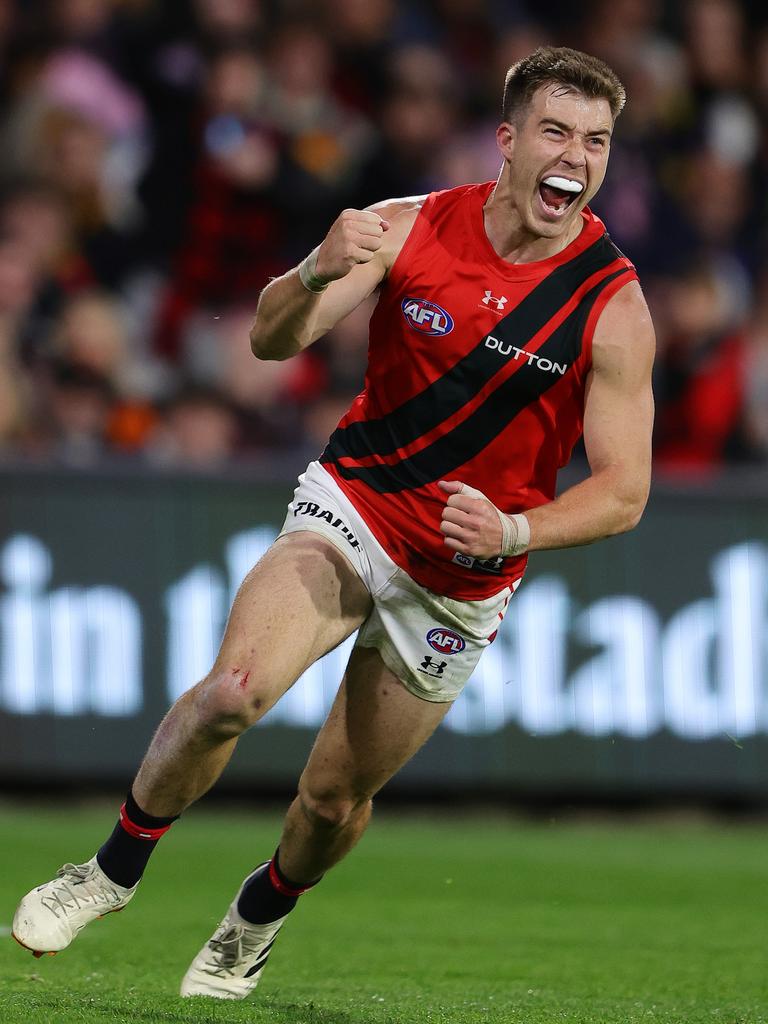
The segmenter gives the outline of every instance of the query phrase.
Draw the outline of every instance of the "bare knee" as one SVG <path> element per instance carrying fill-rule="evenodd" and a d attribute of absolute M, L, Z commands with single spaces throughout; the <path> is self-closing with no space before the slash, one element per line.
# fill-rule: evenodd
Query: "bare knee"
<path fill-rule="evenodd" d="M 353 795 L 339 788 L 314 786 L 302 780 L 299 786 L 299 800 L 302 812 L 311 826 L 318 831 L 333 832 L 342 830 L 353 822 L 362 814 L 368 814 L 373 803 L 368 795 Z"/>
<path fill-rule="evenodd" d="M 198 727 L 220 738 L 234 738 L 246 730 L 264 715 L 272 703 L 267 697 L 267 688 L 256 669 L 244 669 L 235 667 L 213 670 L 205 679 L 189 692 L 195 711 Z"/>

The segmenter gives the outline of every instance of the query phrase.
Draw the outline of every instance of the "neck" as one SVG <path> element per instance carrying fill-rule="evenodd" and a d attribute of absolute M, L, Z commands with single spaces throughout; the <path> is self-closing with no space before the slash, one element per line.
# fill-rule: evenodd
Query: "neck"
<path fill-rule="evenodd" d="M 574 219 L 563 233 L 551 238 L 535 234 L 525 226 L 513 199 L 509 181 L 509 167 L 505 164 L 483 210 L 485 231 L 491 245 L 500 257 L 509 263 L 527 263 L 546 259 L 559 253 L 578 237 L 582 228 L 582 220 L 580 216 Z"/>

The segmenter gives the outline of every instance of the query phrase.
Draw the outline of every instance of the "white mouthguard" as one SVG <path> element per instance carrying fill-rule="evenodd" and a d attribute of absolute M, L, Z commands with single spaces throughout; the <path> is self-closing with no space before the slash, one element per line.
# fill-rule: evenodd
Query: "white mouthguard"
<path fill-rule="evenodd" d="M 575 193 L 580 193 L 584 186 L 579 182 L 558 176 L 549 176 L 543 180 L 543 184 L 545 184 L 564 191 Z"/>

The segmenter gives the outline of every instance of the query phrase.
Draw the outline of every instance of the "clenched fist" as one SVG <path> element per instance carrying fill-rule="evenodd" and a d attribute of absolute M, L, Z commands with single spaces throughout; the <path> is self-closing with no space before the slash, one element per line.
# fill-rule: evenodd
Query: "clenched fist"
<path fill-rule="evenodd" d="M 318 251 L 315 273 L 318 278 L 328 282 L 342 278 L 356 265 L 369 262 L 381 247 L 384 232 L 389 229 L 389 223 L 374 212 L 345 209 L 333 224 Z"/>
<path fill-rule="evenodd" d="M 473 557 L 484 559 L 499 556 L 514 556 L 524 553 L 530 541 L 530 529 L 525 514 L 505 515 L 480 490 L 458 481 L 439 481 L 438 486 L 450 496 L 442 513 L 441 531 L 444 535 L 444 542 L 451 549 Z"/>

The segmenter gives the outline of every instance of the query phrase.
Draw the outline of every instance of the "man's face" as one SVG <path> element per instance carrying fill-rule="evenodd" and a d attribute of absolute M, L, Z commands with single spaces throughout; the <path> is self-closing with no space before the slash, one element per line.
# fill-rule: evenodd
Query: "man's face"
<path fill-rule="evenodd" d="M 500 125 L 497 135 L 501 151 L 510 164 L 510 189 L 514 205 L 528 231 L 542 237 L 555 238 L 566 232 L 598 190 L 605 176 L 613 121 L 607 99 L 590 99 L 561 85 L 554 83 L 540 88 L 518 120 Z"/>

